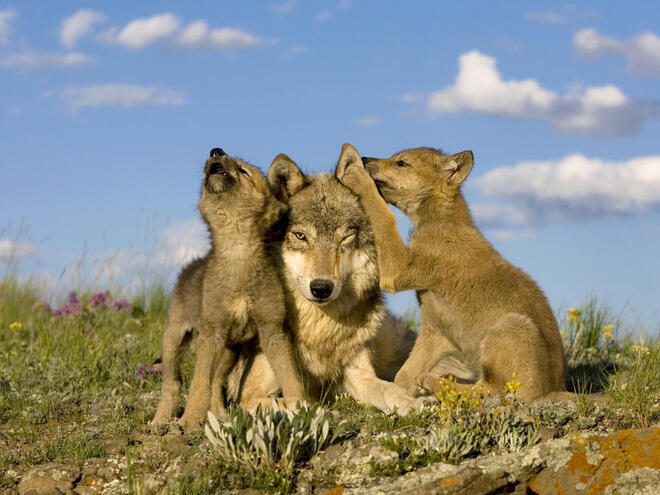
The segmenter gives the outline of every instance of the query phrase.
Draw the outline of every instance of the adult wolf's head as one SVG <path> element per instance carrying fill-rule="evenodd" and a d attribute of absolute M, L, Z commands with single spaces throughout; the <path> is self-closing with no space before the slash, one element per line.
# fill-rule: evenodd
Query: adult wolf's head
<path fill-rule="evenodd" d="M 205 221 L 212 229 L 228 223 L 236 224 L 245 221 L 261 221 L 266 228 L 273 224 L 285 210 L 285 206 L 276 199 L 270 190 L 267 180 L 259 169 L 237 158 L 230 157 L 220 148 L 213 148 L 205 164 L 204 175 L 198 207 Z"/>
<path fill-rule="evenodd" d="M 282 255 L 288 276 L 295 284 L 304 297 L 318 305 L 326 305 L 335 302 L 350 303 L 351 306 L 371 296 L 378 297 L 378 276 L 374 238 L 368 219 L 356 196 L 329 173 L 305 176 L 290 158 L 282 154 L 273 160 L 268 173 L 268 180 L 275 196 L 289 205 L 287 228 L 282 250 Z"/>
<path fill-rule="evenodd" d="M 432 196 L 446 202 L 452 202 L 457 194 L 461 185 L 471 171 L 473 164 L 473 156 L 471 151 L 466 151 L 453 155 L 447 155 L 436 149 L 430 148 L 411 148 L 397 153 L 388 158 L 378 158 L 362 157 L 365 168 L 375 182 L 383 198 L 409 215 L 414 214 L 416 210 L 424 200 Z"/>

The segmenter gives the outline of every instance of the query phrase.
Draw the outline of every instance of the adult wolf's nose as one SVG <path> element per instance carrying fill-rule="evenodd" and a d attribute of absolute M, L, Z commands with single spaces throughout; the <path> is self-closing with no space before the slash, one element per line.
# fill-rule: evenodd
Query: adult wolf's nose
<path fill-rule="evenodd" d="M 210 152 L 210 157 L 219 157 L 225 155 L 227 155 L 226 154 L 222 148 L 213 148 Z"/>
<path fill-rule="evenodd" d="M 323 279 L 313 279 L 310 284 L 310 289 L 313 296 L 318 299 L 323 300 L 328 298 L 332 293 L 334 286 L 333 282 L 329 280 Z"/>

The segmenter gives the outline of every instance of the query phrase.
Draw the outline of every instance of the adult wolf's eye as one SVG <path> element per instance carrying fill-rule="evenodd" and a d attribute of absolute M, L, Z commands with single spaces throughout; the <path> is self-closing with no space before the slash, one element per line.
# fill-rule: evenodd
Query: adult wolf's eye
<path fill-rule="evenodd" d="M 405 167 L 409 165 L 405 162 L 401 160 L 397 161 L 397 163 L 398 167 Z"/>
<path fill-rule="evenodd" d="M 240 173 L 244 174 L 249 176 L 248 172 L 244 169 L 241 167 L 239 166 L 237 167 Z"/>
<path fill-rule="evenodd" d="M 306 237 L 304 233 L 300 232 L 292 232 L 294 236 L 298 239 L 302 241 L 306 241 Z"/>
<path fill-rule="evenodd" d="M 344 244 L 348 244 L 354 240 L 357 234 L 357 232 L 353 231 L 354 232 L 350 232 L 342 239 L 341 243 Z"/>

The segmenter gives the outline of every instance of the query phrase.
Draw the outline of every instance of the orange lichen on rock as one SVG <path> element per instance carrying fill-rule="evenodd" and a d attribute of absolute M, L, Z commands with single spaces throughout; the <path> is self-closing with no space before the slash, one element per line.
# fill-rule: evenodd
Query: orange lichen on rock
<path fill-rule="evenodd" d="M 642 468 L 660 469 L 660 427 L 637 430 L 624 430 L 611 434 L 574 436 L 568 448 L 573 454 L 566 465 L 554 469 L 547 467 L 530 480 L 527 487 L 534 493 L 545 493 L 562 494 L 579 493 L 600 494 L 624 473 Z"/>

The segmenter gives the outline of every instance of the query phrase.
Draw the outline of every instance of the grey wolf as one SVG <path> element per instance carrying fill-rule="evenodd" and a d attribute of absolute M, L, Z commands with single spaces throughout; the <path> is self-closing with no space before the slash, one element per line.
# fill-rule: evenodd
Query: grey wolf
<path fill-rule="evenodd" d="M 174 412 L 181 388 L 180 360 L 194 329 L 198 329 L 195 366 L 184 414 L 179 421 L 182 426 L 194 428 L 204 421 L 208 410 L 219 416 L 225 412 L 225 400 L 222 386 L 237 357 L 237 346 L 258 336 L 259 342 L 283 389 L 285 398 L 303 400 L 303 388 L 295 363 L 290 339 L 283 329 L 285 307 L 284 296 L 275 261 L 266 241 L 267 233 L 287 208 L 272 195 L 265 177 L 257 168 L 239 159 L 230 157 L 218 148 L 214 148 L 205 164 L 204 176 L 198 208 L 209 229 L 212 247 L 206 256 L 191 263 L 182 270 L 174 291 L 167 328 L 163 339 L 162 362 L 163 378 L 162 397 L 152 423 L 167 422 Z"/>
<path fill-rule="evenodd" d="M 282 153 L 274 159 L 268 171 L 268 180 L 277 198 L 289 206 L 286 228 L 281 246 L 285 293 L 287 302 L 286 325 L 293 338 L 296 360 L 301 368 L 307 395 L 315 400 L 333 397 L 343 392 L 384 410 L 396 409 L 403 413 L 421 405 L 421 401 L 412 397 L 399 386 L 383 378 L 392 379 L 414 344 L 415 334 L 387 314 L 378 282 L 379 274 L 373 233 L 366 214 L 355 195 L 330 174 L 304 175 L 296 164 Z M 264 398 L 279 395 L 280 384 L 264 356 L 257 354 L 249 365 L 237 366 L 229 382 L 229 393 L 248 409 Z"/>
<path fill-rule="evenodd" d="M 420 388 L 433 392 L 440 377 L 446 374 L 445 356 L 461 354 L 489 393 L 501 390 L 514 375 L 521 384 L 518 395 L 521 399 L 530 400 L 564 389 L 566 362 L 558 327 L 547 299 L 534 281 L 525 273 L 502 258 L 475 226 L 460 187 L 472 169 L 473 157 L 471 150 L 449 156 L 433 148 L 406 149 L 386 159 L 362 158 L 352 145 L 344 144 L 340 161 L 343 171 L 339 179 L 358 195 L 374 230 L 380 270 L 380 286 L 391 293 L 415 288 L 421 310 L 422 328 L 409 358 L 397 374 L 395 382 L 413 394 Z M 385 202 L 396 206 L 411 218 L 414 228 L 407 248 L 398 233 L 395 218 Z"/>

